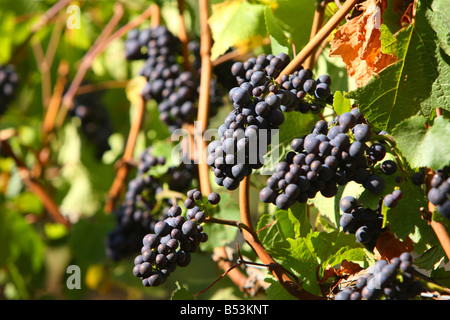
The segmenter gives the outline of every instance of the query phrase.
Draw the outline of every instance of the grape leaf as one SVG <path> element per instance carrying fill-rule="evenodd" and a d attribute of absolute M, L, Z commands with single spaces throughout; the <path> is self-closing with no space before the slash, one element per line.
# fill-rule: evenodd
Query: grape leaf
<path fill-rule="evenodd" d="M 294 239 L 287 239 L 290 247 L 274 248 L 273 252 L 273 256 L 283 262 L 283 266 L 287 268 L 299 277 L 305 290 L 314 294 L 319 294 L 320 292 L 317 281 L 317 276 L 323 277 L 324 271 L 329 265 L 334 266 L 345 260 L 355 262 L 362 266 L 366 265 L 370 255 L 366 249 L 355 241 L 354 235 L 348 235 L 338 231 L 328 233 L 326 232 L 318 232 L 310 233 L 305 237 Z"/>
<path fill-rule="evenodd" d="M 443 0 L 439 1 L 434 1 L 432 5 L 432 14 L 429 15 L 429 20 L 431 25 L 435 31 L 440 41 L 439 43 L 440 47 L 444 50 L 447 55 L 450 55 L 450 36 L 449 32 L 450 28 L 450 0 Z"/>
<path fill-rule="evenodd" d="M 314 1 L 306 0 L 298 0 L 294 1 L 290 0 L 277 0 L 273 14 L 279 23 L 281 27 L 288 35 L 288 37 L 295 46 L 298 52 L 302 47 L 308 43 L 310 35 L 311 26 L 313 21 L 314 13 L 316 7 Z"/>
<path fill-rule="evenodd" d="M 381 43 L 381 51 L 384 53 L 396 56 L 396 39 L 389 29 L 385 24 L 382 24 L 380 28 L 381 33 L 380 37 Z"/>
<path fill-rule="evenodd" d="M 333 101 L 333 108 L 338 115 L 343 114 L 341 113 L 349 112 L 351 109 L 351 101 L 345 97 L 346 92 L 341 93 L 340 91 L 336 91 L 334 94 Z"/>
<path fill-rule="evenodd" d="M 397 41 L 396 46 L 398 61 L 387 67 L 365 85 L 347 94 L 348 98 L 355 99 L 359 105 L 360 110 L 371 123 L 383 130 L 389 131 L 402 121 L 418 113 L 422 114 L 427 118 L 431 116 L 433 109 L 438 106 L 446 110 L 450 110 L 450 73 L 449 56 L 440 48 L 438 36 L 429 23 L 429 19 L 436 16 L 430 7 L 431 0 L 418 2 L 415 22 L 396 34 Z"/>
<path fill-rule="evenodd" d="M 177 288 L 176 289 L 172 294 L 171 300 L 195 300 L 195 299 L 194 295 L 190 292 L 183 286 L 177 281 L 176 284 Z"/>
<path fill-rule="evenodd" d="M 0 45 L 2 49 L 0 52 L 0 64 L 4 64 L 10 60 L 11 56 L 12 48 L 13 44 L 14 16 L 11 12 L 5 11 L 0 12 L 0 28 L 2 31 L 0 34 Z"/>
<path fill-rule="evenodd" d="M 2 205 L 1 207 L 2 213 L 0 216 L 0 240 L 2 244 L 2 250 L 0 250 L 0 267 L 8 269 L 8 265 L 16 264 L 19 269 L 27 270 L 27 272 L 37 273 L 44 264 L 44 258 L 45 244 L 37 231 L 26 221 L 25 217 L 18 212 L 9 210 Z"/>
<path fill-rule="evenodd" d="M 403 121 L 396 126 L 393 131 L 393 135 L 398 147 L 409 163 L 413 167 L 428 167 L 436 170 L 450 164 L 450 145 L 447 140 L 450 135 L 450 121 L 444 117 L 439 117 L 435 118 L 433 125 L 427 130 L 425 126 L 426 120 L 424 116 L 417 115 Z"/>
<path fill-rule="evenodd" d="M 270 37 L 272 50 L 272 54 L 277 54 L 281 52 L 291 54 L 292 48 L 290 41 L 282 29 L 274 16 L 270 7 L 266 6 L 264 13 L 266 26 Z"/>
<path fill-rule="evenodd" d="M 367 0 L 360 4 L 359 9 L 362 13 L 347 22 L 337 30 L 330 44 L 330 57 L 340 56 L 346 65 L 348 75 L 352 77 L 358 86 L 365 85 L 372 77 L 375 74 L 397 60 L 395 56 L 382 52 L 381 32 L 383 8 L 382 0 Z"/>
<path fill-rule="evenodd" d="M 212 14 L 209 19 L 209 23 L 214 43 L 211 49 L 211 59 L 213 60 L 226 52 L 229 48 L 234 46 L 238 48 L 249 41 L 253 41 L 260 45 L 262 40 L 266 35 L 266 29 L 264 17 L 265 5 L 254 4 L 244 1 L 238 1 L 232 0 L 217 4 L 212 5 Z"/>

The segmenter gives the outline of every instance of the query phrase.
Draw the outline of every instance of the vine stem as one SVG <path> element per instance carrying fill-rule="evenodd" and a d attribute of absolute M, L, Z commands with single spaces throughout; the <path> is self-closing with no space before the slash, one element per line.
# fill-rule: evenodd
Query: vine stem
<path fill-rule="evenodd" d="M 240 215 L 242 223 L 246 225 L 248 228 L 243 229 L 243 237 L 256 253 L 264 265 L 267 265 L 269 269 L 279 282 L 290 294 L 299 299 L 312 300 L 318 300 L 322 298 L 312 294 L 302 289 L 302 287 L 297 282 L 292 280 L 282 266 L 280 265 L 273 259 L 260 242 L 257 235 L 254 231 L 250 213 L 249 194 L 250 176 L 246 176 L 239 186 L 239 201 Z"/>
<path fill-rule="evenodd" d="M 200 87 L 198 111 L 196 128 L 197 132 L 198 157 L 199 168 L 199 176 L 201 192 L 206 195 L 210 194 L 212 191 L 209 178 L 209 168 L 206 161 L 205 151 L 207 147 L 207 143 L 204 138 L 203 135 L 207 128 L 209 115 L 210 93 L 210 85 L 212 68 L 211 57 L 211 53 L 212 40 L 211 31 L 208 23 L 209 15 L 209 0 L 199 0 L 199 6 L 200 28 L 201 33 L 200 46 L 201 64 Z"/>
<path fill-rule="evenodd" d="M 183 63 L 185 71 L 190 71 L 191 67 L 189 59 L 189 52 L 188 48 L 189 38 L 186 29 L 185 21 L 184 16 L 184 11 L 185 5 L 184 0 L 177 0 L 178 2 L 179 20 L 180 24 L 179 28 L 179 32 L 178 36 L 181 42 L 182 52 L 184 59 Z"/>
<path fill-rule="evenodd" d="M 118 197 L 125 183 L 128 174 L 130 161 L 132 161 L 137 138 L 141 128 L 144 116 L 145 110 L 145 99 L 140 95 L 139 103 L 136 107 L 136 113 L 131 125 L 127 142 L 125 150 L 120 162 L 113 182 L 108 194 L 105 205 L 104 209 L 106 213 L 110 213 L 114 207 L 115 201 Z"/>
<path fill-rule="evenodd" d="M 89 50 L 84 56 L 78 69 L 68 89 L 63 98 L 61 112 L 57 120 L 56 119 L 58 127 L 61 127 L 68 111 L 73 108 L 73 100 L 87 72 L 90 68 L 94 60 L 100 52 L 101 52 L 106 48 L 106 44 L 109 44 L 108 38 L 112 33 L 114 29 L 120 21 L 124 12 L 123 5 L 119 2 L 117 2 L 114 7 L 114 15 L 102 31 Z"/>
<path fill-rule="evenodd" d="M 55 85 L 53 94 L 50 99 L 43 123 L 43 128 L 46 139 L 49 133 L 53 131 L 55 121 L 61 102 L 64 91 L 64 88 L 66 84 L 67 79 L 66 78 L 68 74 L 69 70 L 69 64 L 65 61 L 61 61 L 58 71 L 59 76 Z"/>
<path fill-rule="evenodd" d="M 41 15 L 39 19 L 31 28 L 31 32 L 27 37 L 21 44 L 14 52 L 9 62 L 10 63 L 15 64 L 21 57 L 25 50 L 28 43 L 38 31 L 49 23 L 63 8 L 69 4 L 73 0 L 61 0 L 56 3 L 43 14 Z"/>
<path fill-rule="evenodd" d="M 318 3 L 315 10 L 312 27 L 311 29 L 310 40 L 313 39 L 320 29 L 323 23 L 325 11 L 325 5 L 322 3 Z M 316 56 L 315 54 L 317 50 L 319 44 L 311 53 L 307 59 L 305 61 L 305 66 L 304 64 L 305 69 L 309 69 L 312 70 L 314 66 L 316 60 Z"/>
<path fill-rule="evenodd" d="M 70 222 L 63 216 L 59 209 L 59 208 L 44 188 L 38 182 L 33 179 L 30 171 L 25 165 L 21 159 L 16 156 L 8 142 L 6 140 L 0 139 L 1 145 L 2 150 L 12 158 L 17 165 L 19 174 L 22 180 L 29 189 L 38 197 L 39 197 L 42 203 L 55 222 L 60 223 L 64 225 L 68 228 L 72 227 L 71 226 Z"/>
<path fill-rule="evenodd" d="M 95 59 L 100 53 L 104 51 L 111 42 L 124 36 L 132 29 L 137 27 L 145 20 L 154 14 L 155 10 L 155 5 L 150 5 L 145 11 L 131 21 L 120 28 L 109 37 L 103 37 L 100 35 L 103 39 L 102 41 L 97 41 L 86 54 L 83 58 L 80 66 L 71 85 L 64 96 L 62 104 L 63 104 L 61 112 L 58 117 L 57 122 L 58 126 L 61 126 L 68 111 L 71 107 L 72 109 L 73 99 L 80 86 L 85 75 Z M 119 13 L 116 13 L 114 18 L 108 24 L 105 28 L 111 30 L 107 32 L 112 32 L 113 26 L 117 25 Z M 103 36 L 107 33 L 104 29 Z"/>
<path fill-rule="evenodd" d="M 347 0 L 335 14 L 328 21 L 307 44 L 295 57 L 288 65 L 280 74 L 275 81 L 279 84 L 281 83 L 281 79 L 284 75 L 288 75 L 293 73 L 298 67 L 302 65 L 305 60 L 312 54 L 340 23 L 345 17 L 360 0 Z"/>

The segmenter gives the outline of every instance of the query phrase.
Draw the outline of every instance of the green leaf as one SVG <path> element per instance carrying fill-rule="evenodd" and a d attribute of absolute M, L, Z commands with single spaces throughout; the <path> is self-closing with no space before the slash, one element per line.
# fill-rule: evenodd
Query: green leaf
<path fill-rule="evenodd" d="M 279 23 L 281 28 L 288 34 L 290 39 L 295 45 L 297 52 L 309 42 L 311 28 L 316 6 L 314 1 L 306 0 L 276 0 L 276 7 L 273 12 L 273 14 Z"/>
<path fill-rule="evenodd" d="M 252 4 L 245 1 L 237 1 L 233 0 L 217 4 L 212 6 L 212 14 L 209 20 L 211 30 L 214 43 L 211 49 L 211 59 L 213 60 L 226 52 L 230 48 L 234 46 L 238 47 L 243 44 L 253 41 L 260 42 L 266 35 L 266 29 L 264 17 L 265 5 Z"/>
<path fill-rule="evenodd" d="M 436 237 L 426 221 L 422 219 L 419 208 L 427 206 L 427 200 L 424 191 L 419 187 L 413 184 L 410 179 L 402 182 L 400 189 L 404 196 L 400 199 L 395 207 L 391 208 L 386 211 L 386 220 L 389 226 L 391 232 L 395 234 L 397 238 L 404 240 L 409 237 L 415 244 L 415 250 L 419 252 L 426 249 L 422 244 L 429 243 L 434 243 Z"/>
<path fill-rule="evenodd" d="M 266 280 L 264 281 L 270 283 L 270 285 L 265 291 L 268 300 L 298 300 L 286 290 L 279 281 L 275 279 L 271 276 L 269 276 L 263 280 Z"/>
<path fill-rule="evenodd" d="M 450 57 L 439 47 L 439 39 L 429 22 L 430 18 L 437 17 L 430 7 L 431 0 L 418 2 L 416 21 L 396 34 L 397 46 L 396 46 L 398 61 L 383 70 L 366 85 L 349 93 L 347 97 L 357 100 L 360 110 L 371 123 L 383 130 L 390 131 L 400 122 L 416 114 L 420 113 L 429 119 L 436 107 L 440 107 L 445 110 L 450 110 Z"/>
<path fill-rule="evenodd" d="M 2 244 L 2 248 L 0 251 L 0 266 L 4 267 L 10 264 L 16 264 L 20 271 L 28 274 L 33 273 L 37 273 L 44 264 L 44 255 L 45 245 L 39 233 L 37 233 L 33 226 L 28 223 L 22 215 L 15 211 L 11 211 L 3 206 L 1 207 L 0 222 L 0 243 Z"/>
<path fill-rule="evenodd" d="M 367 265 L 371 255 L 363 246 L 355 241 L 354 235 L 348 235 L 342 232 L 336 231 L 330 233 L 324 232 L 318 232 L 310 233 L 305 237 L 294 239 L 287 239 L 290 247 L 274 248 L 273 252 L 273 256 L 284 263 L 282 265 L 298 276 L 305 290 L 314 294 L 320 294 L 320 290 L 317 282 L 317 276 L 322 277 L 325 269 L 329 266 L 335 266 L 345 260 L 354 262 L 359 264 L 363 267 Z"/>
<path fill-rule="evenodd" d="M 113 229 L 116 222 L 114 215 L 107 215 L 97 214 L 94 219 L 79 219 L 72 227 L 69 234 L 68 242 L 73 256 L 80 268 L 86 267 L 91 264 L 101 263 L 106 257 L 106 253 L 105 240 L 108 233 Z"/>
<path fill-rule="evenodd" d="M 263 214 L 260 218 L 257 225 L 258 235 L 261 242 L 269 252 L 273 248 L 279 248 L 288 246 L 286 240 L 289 238 L 295 238 L 301 233 L 307 234 L 310 230 L 310 226 L 305 233 L 303 229 L 305 223 L 301 223 L 302 217 L 300 212 L 293 213 L 293 208 L 291 208 L 287 211 L 283 210 L 277 210 L 274 217 L 269 214 Z M 303 217 L 306 217 L 306 205 L 295 204 L 294 208 L 299 209 L 303 206 L 305 208 Z"/>
<path fill-rule="evenodd" d="M 281 52 L 289 54 L 292 52 L 292 46 L 289 39 L 287 37 L 274 16 L 270 7 L 266 6 L 264 14 L 265 18 L 266 27 L 270 37 L 271 42 L 272 54 L 277 54 Z"/>
<path fill-rule="evenodd" d="M 389 29 L 385 24 L 382 24 L 380 28 L 381 36 L 380 34 L 381 45 L 382 49 L 381 50 L 382 53 L 393 55 L 396 55 L 396 39 Z"/>
<path fill-rule="evenodd" d="M 193 294 L 191 293 L 177 281 L 176 284 L 177 288 L 173 293 L 171 299 L 172 300 L 195 300 L 195 298 Z"/>
<path fill-rule="evenodd" d="M 342 114 L 351 110 L 351 106 L 352 106 L 351 100 L 345 97 L 346 93 L 346 92 L 341 93 L 340 91 L 336 91 L 334 94 L 333 101 L 333 108 L 338 115 Z"/>
<path fill-rule="evenodd" d="M 2 10 L 0 13 L 0 30 L 3 32 L 0 32 L 0 46 L 3 50 L 0 50 L 0 65 L 4 64 L 9 61 L 11 57 L 14 31 L 14 14 L 10 12 Z"/>
<path fill-rule="evenodd" d="M 311 231 L 311 225 L 308 218 L 308 209 L 307 204 L 298 202 L 288 209 L 289 220 L 291 225 L 295 233 L 293 238 L 305 236 Z"/>
<path fill-rule="evenodd" d="M 450 145 L 447 138 L 450 137 L 450 121 L 444 117 L 436 117 L 433 124 L 428 130 L 425 126 L 426 122 L 426 118 L 422 116 L 414 116 L 403 121 L 397 125 L 393 131 L 393 135 L 398 147 L 406 158 L 412 167 L 428 167 L 434 170 L 442 168 L 450 163 Z"/>
<path fill-rule="evenodd" d="M 436 32 L 440 42 L 439 43 L 440 47 L 444 50 L 447 55 L 450 55 L 450 32 L 449 34 L 450 26 L 450 0 L 442 0 L 438 1 L 433 1 L 432 6 L 432 12 L 428 12 L 429 20 L 431 25 Z"/>

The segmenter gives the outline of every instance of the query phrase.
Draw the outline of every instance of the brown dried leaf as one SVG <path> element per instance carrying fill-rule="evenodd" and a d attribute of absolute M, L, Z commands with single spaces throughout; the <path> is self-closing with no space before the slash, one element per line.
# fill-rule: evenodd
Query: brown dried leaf
<path fill-rule="evenodd" d="M 395 257 L 398 257 L 402 253 L 406 251 L 411 252 L 413 249 L 413 242 L 408 238 L 403 241 L 396 238 L 392 233 L 388 232 L 383 232 L 379 237 L 376 244 L 375 251 L 375 258 L 378 260 L 382 259 L 386 260 L 390 260 Z"/>
<path fill-rule="evenodd" d="M 385 0 L 368 0 L 360 4 L 359 10 L 363 13 L 352 19 L 337 30 L 331 42 L 330 56 L 334 57 L 339 56 L 342 58 L 346 66 L 348 75 L 353 78 L 358 86 L 363 86 L 376 74 L 398 59 L 394 56 L 381 52 L 381 41 L 380 37 L 381 33 L 380 28 L 382 24 L 382 14 L 386 5 Z"/>

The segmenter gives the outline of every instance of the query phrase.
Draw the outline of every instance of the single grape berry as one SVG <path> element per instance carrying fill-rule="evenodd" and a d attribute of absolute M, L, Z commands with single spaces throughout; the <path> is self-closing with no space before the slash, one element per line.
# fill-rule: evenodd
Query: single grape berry
<path fill-rule="evenodd" d="M 208 195 L 208 202 L 214 205 L 216 205 L 220 202 L 220 198 L 221 199 L 219 194 L 214 192 Z"/>

